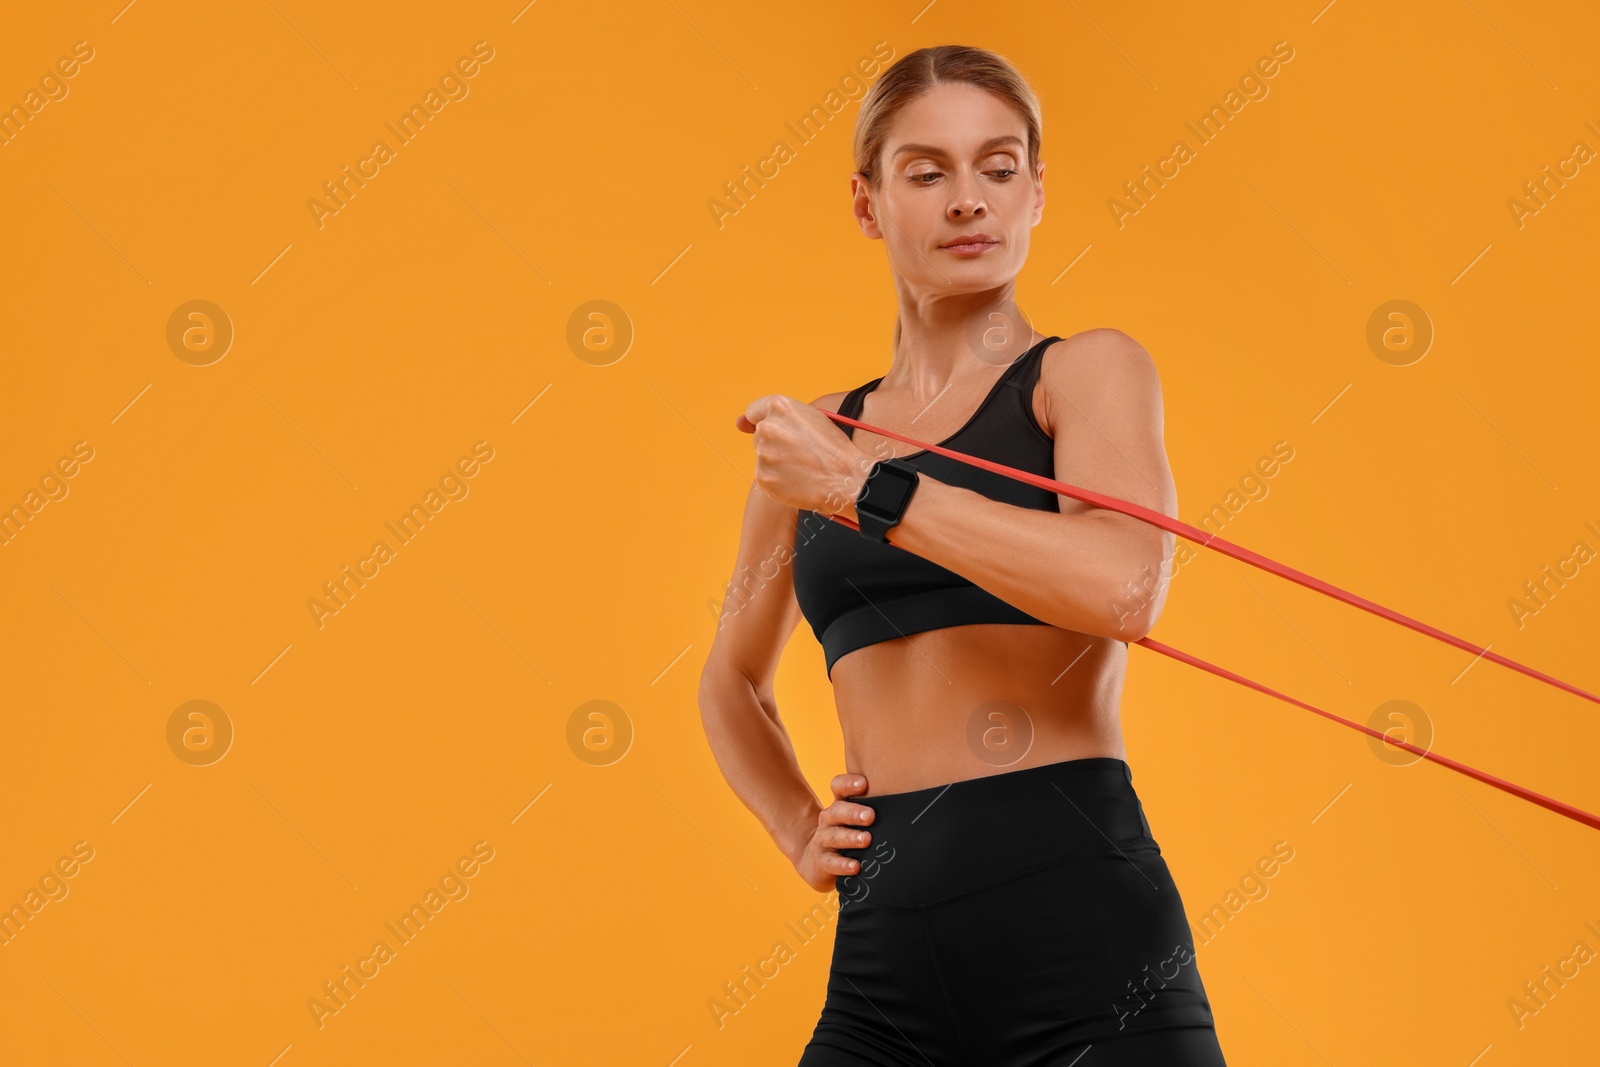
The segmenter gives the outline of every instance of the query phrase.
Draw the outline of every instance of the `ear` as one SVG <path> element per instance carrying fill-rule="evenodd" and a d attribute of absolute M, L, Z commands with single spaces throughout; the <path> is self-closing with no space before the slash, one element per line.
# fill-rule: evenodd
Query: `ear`
<path fill-rule="evenodd" d="M 1036 192 L 1032 215 L 1032 225 L 1036 226 L 1040 222 L 1045 202 L 1045 195 L 1043 183 L 1043 175 L 1045 167 L 1044 161 L 1040 160 L 1037 165 Z"/>
<path fill-rule="evenodd" d="M 883 235 L 871 199 L 873 192 L 864 175 L 858 172 L 851 174 L 852 210 L 864 235 L 872 239 L 882 239 Z"/>

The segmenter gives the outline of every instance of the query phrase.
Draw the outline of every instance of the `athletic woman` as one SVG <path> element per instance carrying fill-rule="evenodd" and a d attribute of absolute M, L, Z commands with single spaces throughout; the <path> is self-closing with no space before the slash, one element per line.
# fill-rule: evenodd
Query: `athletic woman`
<path fill-rule="evenodd" d="M 1118 718 L 1128 644 L 1151 629 L 1164 603 L 1174 536 L 1159 528 L 829 419 L 825 411 L 1176 515 L 1176 493 L 1163 446 L 1160 383 L 1151 358 L 1132 338 L 1112 328 L 1045 337 L 1021 319 L 1013 289 L 1044 207 L 1040 109 L 1032 89 L 1005 59 L 979 48 L 945 46 L 915 50 L 890 67 L 862 100 L 854 139 L 853 209 L 863 235 L 884 241 L 900 307 L 888 372 L 855 389 L 805 402 L 777 394 L 753 401 L 739 423 L 755 436 L 756 466 L 734 576 L 699 688 L 703 724 L 725 778 L 814 890 L 838 889 L 840 908 L 825 1004 L 799 1065 L 1216 1066 L 1224 1063 L 1182 902 L 1133 788 Z M 773 697 L 778 657 L 803 615 L 818 638 L 835 694 L 848 771 L 833 778 L 831 804 L 820 805 L 799 766 Z"/>

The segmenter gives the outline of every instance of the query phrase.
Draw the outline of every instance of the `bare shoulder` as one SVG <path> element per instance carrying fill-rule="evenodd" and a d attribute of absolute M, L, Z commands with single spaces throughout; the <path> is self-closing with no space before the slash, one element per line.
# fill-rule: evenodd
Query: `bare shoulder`
<path fill-rule="evenodd" d="M 819 396 L 810 402 L 811 406 L 831 412 L 837 413 L 844 398 L 848 395 L 848 391 L 837 391 Z"/>
<path fill-rule="evenodd" d="M 1085 330 L 1053 343 L 1045 354 L 1061 352 L 1041 365 L 1041 373 L 1047 365 L 1057 372 L 1093 379 L 1101 375 L 1115 376 L 1155 371 L 1155 362 L 1143 345 L 1122 330 L 1106 327 Z"/>
<path fill-rule="evenodd" d="M 1157 364 L 1143 345 L 1122 330 L 1107 327 L 1084 330 L 1051 344 L 1040 364 L 1040 377 L 1044 423 L 1052 436 L 1074 416 L 1097 410 L 1137 408 L 1159 420 L 1161 415 L 1161 391 Z"/>

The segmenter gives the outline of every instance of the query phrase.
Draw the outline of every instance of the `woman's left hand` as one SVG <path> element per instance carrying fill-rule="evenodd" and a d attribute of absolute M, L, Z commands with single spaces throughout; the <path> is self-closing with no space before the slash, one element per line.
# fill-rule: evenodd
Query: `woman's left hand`
<path fill-rule="evenodd" d="M 754 400 L 736 422 L 741 431 L 754 434 L 756 450 L 756 484 L 772 499 L 795 508 L 855 518 L 853 505 L 874 459 L 855 445 L 823 411 L 793 397 L 775 394 Z"/>

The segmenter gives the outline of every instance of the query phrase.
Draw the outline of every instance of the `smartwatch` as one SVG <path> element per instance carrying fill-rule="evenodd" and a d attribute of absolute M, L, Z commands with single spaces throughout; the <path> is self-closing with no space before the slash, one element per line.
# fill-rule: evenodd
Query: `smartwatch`
<path fill-rule="evenodd" d="M 859 531 L 863 536 L 878 542 L 887 542 L 887 531 L 899 523 L 919 483 L 919 470 L 904 459 L 891 458 L 876 462 L 870 470 L 855 502 Z"/>

